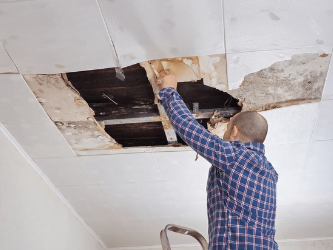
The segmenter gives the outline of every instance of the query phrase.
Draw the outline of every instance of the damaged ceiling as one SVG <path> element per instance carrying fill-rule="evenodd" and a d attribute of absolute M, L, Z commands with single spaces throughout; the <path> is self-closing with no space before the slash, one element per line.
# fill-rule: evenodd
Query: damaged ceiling
<path fill-rule="evenodd" d="M 154 0 L 106 0 L 0 1 L 0 121 L 95 233 L 98 240 L 110 248 L 125 247 L 149 247 L 160 244 L 158 234 L 167 223 L 176 223 L 195 228 L 207 237 L 207 227 L 205 187 L 209 164 L 190 150 L 170 131 L 165 115 L 154 100 L 156 94 L 154 65 L 172 69 L 180 80 L 179 91 L 199 122 L 215 133 L 222 135 L 227 124 L 223 121 L 207 123 L 217 109 L 227 117 L 242 110 L 258 110 L 267 118 L 270 127 L 266 142 L 266 154 L 279 174 L 277 222 L 277 242 L 313 238 L 333 237 L 333 195 L 331 157 L 332 140 L 333 70 L 331 57 L 333 46 L 333 2 L 329 0 L 278 1 L 268 0 L 245 1 L 237 0 Z M 172 235 L 171 243 L 189 246 L 195 242 Z M 117 65 L 122 67 L 126 77 L 125 82 L 116 79 L 114 69 Z"/>

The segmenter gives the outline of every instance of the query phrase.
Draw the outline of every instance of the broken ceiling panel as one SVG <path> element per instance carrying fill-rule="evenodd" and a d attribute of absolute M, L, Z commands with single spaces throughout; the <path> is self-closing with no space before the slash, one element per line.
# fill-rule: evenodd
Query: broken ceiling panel
<path fill-rule="evenodd" d="M 226 36 L 226 43 L 227 52 L 239 52 L 265 50 L 284 49 L 310 46 L 327 45 L 333 45 L 333 36 L 331 23 L 333 23 L 333 1 L 329 0 L 320 0 L 316 1 L 310 0 L 297 0 L 293 1 L 285 0 L 280 1 L 268 0 L 245 1 L 239 0 L 225 0 L 224 3 Z"/>
<path fill-rule="evenodd" d="M 74 150 L 97 150 L 121 148 L 121 146 L 105 132 L 101 124 L 96 121 L 94 117 L 94 113 L 85 101 L 67 80 L 65 75 L 55 74 L 57 75 L 24 75 L 26 81 L 40 103 L 50 118 L 55 124 L 67 140 Z"/>
<path fill-rule="evenodd" d="M 204 0 L 157 0 L 153 1 L 149 0 L 126 0 L 116 1 L 100 0 L 101 7 L 122 65 L 124 67 L 145 61 L 162 58 L 217 54 L 224 53 L 224 42 L 222 0 L 213 0 L 208 2 Z"/>
<path fill-rule="evenodd" d="M 18 73 L 18 72 L 15 66 L 7 53 L 7 52 L 2 45 L 0 41 L 0 74 L 3 73 Z"/>
<path fill-rule="evenodd" d="M 53 1 L 36 0 L 32 1 L 0 1 L 0 40 L 12 58 L 20 73 L 25 74 L 50 74 L 92 69 L 112 67 L 116 66 L 115 55 L 104 23 L 96 1 L 86 0 L 75 0 L 71 1 L 63 0 Z"/>
<path fill-rule="evenodd" d="M 156 92 L 155 85 L 155 74 L 150 64 L 147 62 L 140 64 L 145 67 L 142 67 L 138 64 L 124 68 L 124 72 L 126 76 L 125 82 L 116 78 L 112 69 L 97 70 L 71 73 L 67 73 L 67 77 L 80 94 L 95 112 L 95 118 L 99 121 L 104 121 L 106 132 L 114 139 L 125 147 L 138 146 L 158 146 L 169 145 L 178 146 L 184 142 L 173 132 L 174 136 L 170 135 L 173 130 L 166 116 L 156 102 L 154 92 Z M 215 110 L 219 110 L 223 116 L 229 117 L 239 112 L 238 100 L 234 99 L 227 93 L 205 85 L 201 78 L 201 74 L 199 66 L 199 58 L 181 58 L 161 60 L 160 64 L 171 65 L 176 65 L 174 69 L 183 69 L 187 74 L 179 70 L 178 73 L 183 76 L 183 82 L 178 84 L 178 90 L 187 106 L 192 112 L 195 118 L 205 126 L 207 121 Z M 194 78 L 187 79 L 188 75 L 200 79 L 196 82 L 191 82 Z M 218 64 L 219 60 L 215 59 L 214 64 Z M 210 60 L 206 60 L 208 65 L 211 64 Z M 220 58 L 218 55 L 212 58 Z M 214 67 L 210 68 L 206 67 L 214 71 Z M 223 79 L 215 76 L 215 79 Z M 223 77 L 227 76 L 224 72 Z M 224 78 L 224 85 L 226 81 Z"/>
<path fill-rule="evenodd" d="M 243 106 L 242 111 L 250 110 L 255 111 L 259 111 L 303 103 L 314 102 L 320 101 L 326 78 L 331 55 L 326 54 L 320 55 L 316 53 L 305 54 L 293 55 L 291 60 L 280 61 L 275 63 L 269 67 L 261 70 L 257 72 L 246 75 L 240 87 L 236 89 L 228 91 L 232 96 L 240 100 Z"/>
<path fill-rule="evenodd" d="M 245 76 L 251 73 L 257 72 L 261 70 L 269 67 L 275 63 L 280 61 L 291 60 L 292 56 L 298 54 L 312 53 L 316 53 L 319 55 L 325 56 L 325 54 L 332 55 L 332 46 L 319 46 L 317 47 L 312 47 L 295 49 L 279 50 L 263 51 L 259 51 L 240 53 L 233 53 L 227 54 L 228 81 L 229 90 L 237 89 L 241 85 L 243 81 Z"/>

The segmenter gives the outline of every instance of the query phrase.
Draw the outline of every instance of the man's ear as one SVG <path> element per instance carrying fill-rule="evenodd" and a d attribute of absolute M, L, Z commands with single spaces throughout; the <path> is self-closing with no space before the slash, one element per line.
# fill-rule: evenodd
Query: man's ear
<path fill-rule="evenodd" d="M 237 126 L 233 126 L 232 131 L 230 137 L 231 140 L 234 141 L 239 140 L 239 128 L 238 130 Z"/>

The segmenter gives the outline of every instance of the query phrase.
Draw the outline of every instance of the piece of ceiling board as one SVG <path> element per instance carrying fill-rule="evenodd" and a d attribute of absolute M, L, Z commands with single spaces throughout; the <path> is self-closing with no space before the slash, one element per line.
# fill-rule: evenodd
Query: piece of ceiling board
<path fill-rule="evenodd" d="M 21 75 L 17 74 L 0 74 L 0 122 L 5 123 L 16 123 L 35 122 L 39 121 L 41 122 L 45 122 L 49 121 L 49 118 L 26 83 Z"/>
<path fill-rule="evenodd" d="M 248 1 L 236 0 L 224 0 L 226 39 L 226 48 L 227 52 L 237 52 L 281 49 L 323 45 L 333 45 L 333 35 L 332 31 L 333 15 L 333 2 L 330 0 L 321 0 L 317 1 L 307 0 L 296 0 L 292 1 L 284 0 L 280 1 L 268 0 L 252 0 Z"/>
<path fill-rule="evenodd" d="M 325 87 L 324 85 L 323 95 L 322 99 L 333 99 L 333 61 L 331 57 L 331 60 L 327 77 Z"/>
<path fill-rule="evenodd" d="M 333 100 L 324 100 L 319 103 L 319 111 L 318 116 L 313 135 L 312 140 L 333 140 L 333 132 L 332 128 L 333 122 L 333 114 L 332 110 L 333 106 Z"/>
<path fill-rule="evenodd" d="M 291 60 L 293 55 L 298 55 L 310 53 L 326 56 L 324 55 L 330 56 L 332 53 L 332 46 L 315 46 L 317 47 L 312 47 L 292 49 L 276 50 L 262 51 L 258 51 L 239 53 L 227 53 L 227 63 L 228 85 L 228 89 L 237 89 L 242 83 L 246 75 L 257 72 L 263 69 L 268 68 L 272 65 L 277 62 Z M 287 65 L 291 68 L 292 70 L 291 65 Z"/>
<path fill-rule="evenodd" d="M 50 119 L 49 121 L 37 122 L 13 123 L 3 124 L 7 129 L 29 155 L 32 158 L 68 157 L 75 156 L 74 152 L 70 146 L 60 132 L 52 122 Z"/>
<path fill-rule="evenodd" d="M 160 172 L 152 153 L 147 153 L 143 154 L 125 154 L 109 155 L 91 156 L 79 157 L 79 159 L 82 163 L 95 182 L 100 185 L 105 184 L 125 182 L 129 182 L 158 181 L 162 180 Z"/>
<path fill-rule="evenodd" d="M 0 44 L 0 74 L 5 73 L 18 73 L 18 72 L 14 64 L 7 53 L 7 52 L 1 43 Z"/>
<path fill-rule="evenodd" d="M 204 0 L 171 0 L 167 1 L 159 0 L 154 1 L 148 0 L 143 0 L 139 1 L 133 0 L 112 1 L 104 0 L 99 0 L 101 7 L 117 51 L 122 66 L 125 67 L 139 62 L 163 58 L 218 54 L 224 53 L 224 41 L 222 0 L 213 0 L 208 2 Z"/>
<path fill-rule="evenodd" d="M 318 103 L 310 103 L 308 104 L 304 104 L 286 107 L 260 112 L 266 119 L 268 123 L 268 133 L 265 141 L 265 145 L 275 145 L 293 143 L 309 143 L 312 135 L 318 112 Z"/>
<path fill-rule="evenodd" d="M 96 1 L 92 0 L 80 0 L 68 1 L 64 0 L 52 1 L 37 0 L 33 1 L 10 1 L 0 2 L 0 40 L 8 52 L 18 69 L 20 73 L 25 74 L 31 73 L 50 74 L 104 68 L 116 66 L 115 55 L 104 23 Z"/>
<path fill-rule="evenodd" d="M 91 185 L 95 183 L 89 174 L 85 169 L 82 163 L 80 162 L 78 157 L 67 157 L 65 158 L 56 158 L 34 159 L 35 162 L 43 172 L 52 182 L 56 187 L 66 186 L 73 185 Z"/>

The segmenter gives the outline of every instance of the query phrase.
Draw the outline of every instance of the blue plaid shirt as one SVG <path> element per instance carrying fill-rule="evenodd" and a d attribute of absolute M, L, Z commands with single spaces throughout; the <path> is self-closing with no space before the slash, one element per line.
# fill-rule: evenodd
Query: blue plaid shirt
<path fill-rule="evenodd" d="M 276 199 L 276 187 L 278 175 L 264 155 L 264 145 L 256 142 L 243 144 L 239 141 L 230 142 L 222 139 L 208 131 L 198 123 L 187 108 L 178 92 L 173 88 L 163 88 L 159 94 L 160 102 L 164 106 L 173 127 L 181 138 L 193 149 L 212 164 L 207 185 L 207 207 L 209 226 L 209 250 L 225 250 L 230 249 L 243 250 L 277 250 L 278 246 L 274 239 L 275 233 Z"/>

